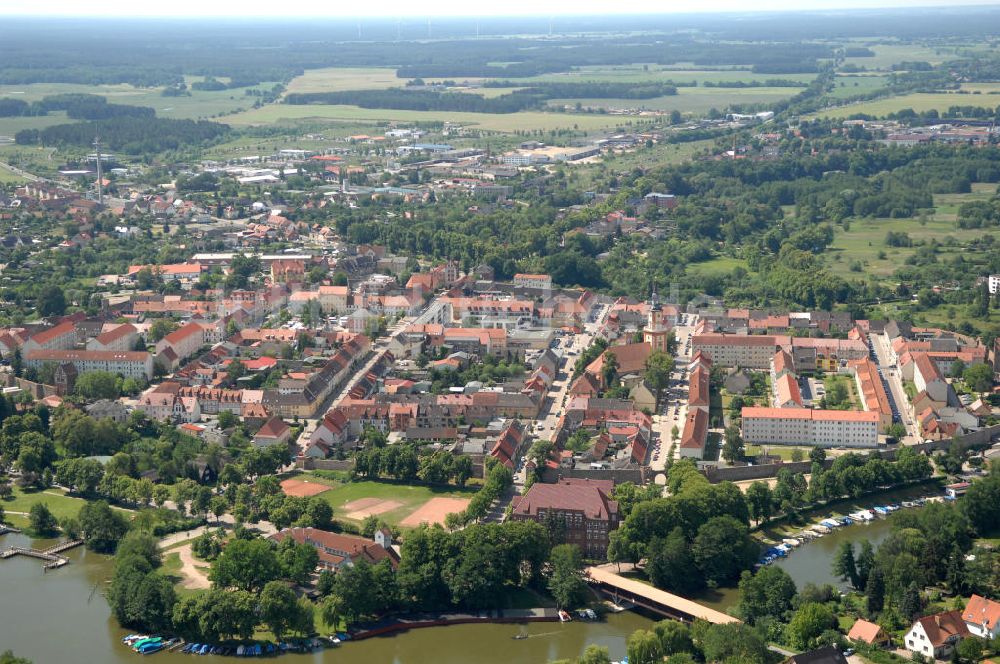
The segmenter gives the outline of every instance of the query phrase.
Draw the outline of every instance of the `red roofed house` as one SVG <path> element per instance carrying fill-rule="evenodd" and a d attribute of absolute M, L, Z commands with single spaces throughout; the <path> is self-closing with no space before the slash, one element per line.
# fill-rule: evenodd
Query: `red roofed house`
<path fill-rule="evenodd" d="M 303 280 L 305 273 L 305 267 L 303 259 L 279 259 L 271 262 L 270 270 L 272 282 L 297 281 Z"/>
<path fill-rule="evenodd" d="M 205 342 L 205 328 L 197 322 L 190 322 L 163 337 L 156 345 L 156 353 L 160 354 L 167 348 L 171 349 L 178 359 L 178 362 L 193 355 Z M 171 369 L 175 367 L 167 367 Z"/>
<path fill-rule="evenodd" d="M 399 556 L 392 547 L 391 534 L 385 529 L 377 530 L 372 541 L 358 536 L 330 532 L 311 527 L 287 528 L 271 536 L 272 540 L 280 542 L 284 539 L 290 537 L 300 544 L 311 544 L 319 554 L 318 568 L 335 571 L 352 566 L 362 559 L 373 566 L 386 559 L 394 569 L 398 566 Z"/>
<path fill-rule="evenodd" d="M 511 519 L 517 521 L 532 521 L 543 523 L 552 518 L 565 522 L 565 543 L 578 545 L 586 557 L 601 559 L 606 558 L 610 532 L 617 528 L 621 519 L 617 502 L 610 498 L 614 483 L 610 480 L 565 479 L 555 484 L 534 483 L 523 496 L 515 496 L 512 505 Z"/>
<path fill-rule="evenodd" d="M 849 640 L 864 643 L 868 645 L 883 646 L 889 645 L 890 641 L 889 635 L 885 632 L 881 626 L 863 619 L 858 619 L 851 628 L 847 636 Z"/>
<path fill-rule="evenodd" d="M 976 636 L 988 639 L 1000 636 L 1000 603 L 975 594 L 973 594 L 961 615 L 969 631 Z"/>
<path fill-rule="evenodd" d="M 681 457 L 699 459 L 703 458 L 707 438 L 709 419 L 708 412 L 699 408 L 693 408 L 688 410 L 680 443 L 679 452 Z"/>
<path fill-rule="evenodd" d="M 270 445 L 287 443 L 291 435 L 291 429 L 284 421 L 277 417 L 271 417 L 261 428 L 255 435 L 253 439 L 254 446 L 265 447 Z"/>
<path fill-rule="evenodd" d="M 968 627 L 962 617 L 962 611 L 954 610 L 919 618 L 912 626 L 904 638 L 905 647 L 909 651 L 937 659 L 943 659 L 950 655 L 958 641 L 970 634 Z"/>

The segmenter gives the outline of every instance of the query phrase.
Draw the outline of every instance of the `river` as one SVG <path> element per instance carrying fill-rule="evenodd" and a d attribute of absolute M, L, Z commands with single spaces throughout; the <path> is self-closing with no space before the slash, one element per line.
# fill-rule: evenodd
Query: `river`
<path fill-rule="evenodd" d="M 40 561 L 19 556 L 0 562 L 0 651 L 8 649 L 39 664 L 85 662 L 102 663 L 135 662 L 137 656 L 119 642 L 127 632 L 117 626 L 101 593 L 111 572 L 111 558 L 80 548 L 66 553 L 71 562 L 64 567 L 44 574 Z M 578 657 L 589 643 L 607 646 L 615 660 L 625 656 L 625 640 L 635 629 L 648 628 L 654 621 L 632 612 L 608 615 L 604 622 L 538 623 L 519 625 L 462 625 L 414 630 L 391 636 L 344 644 L 340 647 L 304 655 L 284 655 L 280 661 L 298 662 L 398 664 L 506 664 L 513 661 L 542 664 L 554 659 Z M 15 534 L 0 536 L 0 547 L 33 545 L 42 549 L 50 543 Z M 158 653 L 153 660 L 166 664 L 192 661 L 189 656 L 177 653 Z M 527 639 L 513 640 L 514 634 L 529 634 Z"/>

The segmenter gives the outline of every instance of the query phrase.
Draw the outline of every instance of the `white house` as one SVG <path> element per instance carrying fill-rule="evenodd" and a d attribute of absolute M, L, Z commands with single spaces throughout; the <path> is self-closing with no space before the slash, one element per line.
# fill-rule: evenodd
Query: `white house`
<path fill-rule="evenodd" d="M 1000 634 L 1000 603 L 974 594 L 970 599 L 962 615 L 964 621 L 970 633 L 983 638 L 997 638 Z"/>
<path fill-rule="evenodd" d="M 962 612 L 954 610 L 920 618 L 915 622 L 905 636 L 904 641 L 906 649 L 912 652 L 937 659 L 943 659 L 950 655 L 958 641 L 971 634 L 962 616 Z"/>

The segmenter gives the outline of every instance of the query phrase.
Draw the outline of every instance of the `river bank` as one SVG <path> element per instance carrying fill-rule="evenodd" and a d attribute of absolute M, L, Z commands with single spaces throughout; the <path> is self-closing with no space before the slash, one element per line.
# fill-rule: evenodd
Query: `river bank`
<path fill-rule="evenodd" d="M 0 644 L 35 662 L 82 661 L 118 664 L 136 661 L 136 654 L 120 642 L 128 632 L 117 625 L 102 594 L 112 571 L 112 558 L 80 548 L 65 552 L 71 563 L 45 575 L 37 561 L 18 557 L 0 562 L 0 584 L 6 601 L 0 603 Z M 578 657 L 589 643 L 607 647 L 615 660 L 625 656 L 627 636 L 639 629 L 649 629 L 654 620 L 629 611 L 608 615 L 601 621 L 491 623 L 453 625 L 410 630 L 371 638 L 312 653 L 292 653 L 282 656 L 281 661 L 338 664 L 366 661 L 390 664 L 466 664 L 473 660 L 480 664 L 508 664 L 512 661 L 539 662 Z M 35 540 L 23 534 L 0 535 L 0 547 L 21 546 L 46 549 L 55 540 Z M 173 664 L 192 661 L 180 652 L 161 652 L 154 655 L 156 663 Z M 209 655 L 217 661 L 235 661 Z"/>

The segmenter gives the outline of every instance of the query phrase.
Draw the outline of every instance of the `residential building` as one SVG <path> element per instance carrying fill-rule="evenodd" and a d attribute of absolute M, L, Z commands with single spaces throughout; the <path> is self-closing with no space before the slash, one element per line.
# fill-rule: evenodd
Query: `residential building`
<path fill-rule="evenodd" d="M 153 378 L 153 359 L 150 353 L 143 351 L 120 352 L 112 351 L 68 350 L 34 350 L 25 354 L 26 366 L 38 369 L 47 363 L 61 364 L 68 363 L 73 365 L 78 374 L 90 371 L 105 371 L 120 375 L 126 378 L 134 378 L 147 381 Z"/>
<path fill-rule="evenodd" d="M 970 633 L 981 638 L 992 639 L 1000 636 L 1000 603 L 975 594 L 973 594 L 962 613 L 962 617 Z"/>
<path fill-rule="evenodd" d="M 587 558 L 606 559 L 610 532 L 616 529 L 620 522 L 618 503 L 611 498 L 613 482 L 608 480 L 564 479 L 554 484 L 534 483 L 523 496 L 517 496 L 513 499 L 510 519 L 517 521 L 533 521 L 544 524 L 554 521 L 564 528 L 564 542 L 577 545 Z"/>
<path fill-rule="evenodd" d="M 161 353 L 168 347 L 178 359 L 178 363 L 194 354 L 205 342 L 205 328 L 199 322 L 190 322 L 166 335 L 155 346 L 157 355 Z"/>
<path fill-rule="evenodd" d="M 709 418 L 707 410 L 696 408 L 690 408 L 687 413 L 680 442 L 679 453 L 681 458 L 703 459 L 709 426 Z"/>
<path fill-rule="evenodd" d="M 551 289 L 552 285 L 552 279 L 550 275 L 544 274 L 528 274 L 520 273 L 514 275 L 513 282 L 515 286 L 523 288 L 542 289 Z"/>
<path fill-rule="evenodd" d="M 904 646 L 908 651 L 937 659 L 947 658 L 952 652 L 956 643 L 971 634 L 960 610 L 954 610 L 919 618 L 911 627 L 904 638 Z"/>
<path fill-rule="evenodd" d="M 744 407 L 742 411 L 743 438 L 747 444 L 798 444 L 825 447 L 876 447 L 878 443 L 879 415 L 874 412 L 868 412 L 790 408 Z"/>
<path fill-rule="evenodd" d="M 860 618 L 855 621 L 847 636 L 849 640 L 866 644 L 866 645 L 883 647 L 889 645 L 891 641 L 889 634 L 878 624 Z"/>
<path fill-rule="evenodd" d="M 744 368 L 764 370 L 769 369 L 773 357 L 779 345 L 775 336 L 732 335 L 708 333 L 692 335 L 692 352 L 696 353 L 700 351 L 707 353 L 715 365 L 726 367 L 738 366 Z"/>
<path fill-rule="evenodd" d="M 118 351 L 130 351 L 134 349 L 138 336 L 138 331 L 133 325 L 126 323 L 114 327 L 103 332 L 87 342 L 87 350 Z"/>
<path fill-rule="evenodd" d="M 311 527 L 285 528 L 270 537 L 279 543 L 286 538 L 292 538 L 297 544 L 308 544 L 316 548 L 319 559 L 318 569 L 336 571 L 352 566 L 361 560 L 373 565 L 387 559 L 394 569 L 399 564 L 399 556 L 393 548 L 391 533 L 385 528 L 377 530 L 372 540 L 353 535 L 331 532 Z"/>
<path fill-rule="evenodd" d="M 804 406 L 803 399 L 798 382 L 794 374 L 786 373 L 775 381 L 773 386 L 774 398 L 773 405 L 777 408 L 801 408 Z"/>
<path fill-rule="evenodd" d="M 24 357 L 34 351 L 68 350 L 74 348 L 77 342 L 77 338 L 75 326 L 72 322 L 67 322 L 42 330 L 30 336 L 24 343 L 21 350 Z"/>
<path fill-rule="evenodd" d="M 291 436 L 291 429 L 285 422 L 278 417 L 271 417 L 254 436 L 253 440 L 253 444 L 258 447 L 264 447 L 277 444 L 283 444 L 288 442 Z"/>

